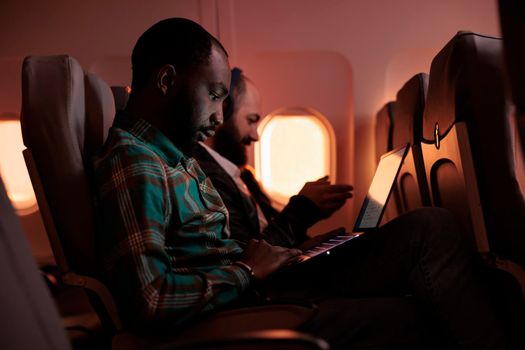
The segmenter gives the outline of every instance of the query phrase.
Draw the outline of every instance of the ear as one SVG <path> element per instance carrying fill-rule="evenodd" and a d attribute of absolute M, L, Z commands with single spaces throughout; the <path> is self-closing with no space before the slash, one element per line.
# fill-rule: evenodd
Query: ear
<path fill-rule="evenodd" d="M 156 88 L 160 91 L 162 95 L 166 95 L 169 89 L 175 85 L 176 73 L 175 67 L 170 64 L 166 64 L 160 68 L 157 74 L 156 79 Z"/>

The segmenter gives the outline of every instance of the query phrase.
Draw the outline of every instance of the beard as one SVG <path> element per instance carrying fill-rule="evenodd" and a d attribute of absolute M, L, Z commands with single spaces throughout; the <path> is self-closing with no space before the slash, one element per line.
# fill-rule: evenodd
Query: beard
<path fill-rule="evenodd" d="M 247 161 L 246 146 L 250 144 L 251 140 L 248 138 L 242 138 L 232 118 L 231 118 L 217 129 L 214 139 L 214 149 L 223 156 L 239 167 L 246 165 Z"/>

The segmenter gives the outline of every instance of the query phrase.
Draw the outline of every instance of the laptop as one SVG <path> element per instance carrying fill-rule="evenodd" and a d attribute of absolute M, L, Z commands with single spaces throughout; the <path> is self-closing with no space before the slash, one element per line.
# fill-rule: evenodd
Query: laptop
<path fill-rule="evenodd" d="M 295 262 L 302 262 L 324 254 L 329 254 L 332 249 L 348 242 L 366 232 L 375 230 L 379 225 L 402 164 L 407 154 L 409 147 L 409 143 L 404 146 L 399 147 L 383 155 L 382 155 L 366 197 L 363 202 L 352 232 L 337 235 L 327 240 L 304 251 L 302 255 Z"/>

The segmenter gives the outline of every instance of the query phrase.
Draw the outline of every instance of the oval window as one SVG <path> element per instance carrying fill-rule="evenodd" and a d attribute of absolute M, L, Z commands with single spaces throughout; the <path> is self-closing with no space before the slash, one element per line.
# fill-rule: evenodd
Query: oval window
<path fill-rule="evenodd" d="M 22 152 L 25 148 L 22 137 L 20 122 L 15 115 L 10 120 L 3 114 L 0 118 L 0 173 L 5 184 L 8 195 L 14 207 L 20 215 L 27 215 L 37 210 L 36 199 L 23 156 Z"/>
<path fill-rule="evenodd" d="M 284 206 L 288 201 L 289 197 L 298 193 L 306 181 L 314 181 L 326 175 L 330 176 L 331 181 L 335 182 L 336 169 L 335 164 L 335 137 L 332 127 L 325 117 L 313 109 L 296 108 L 292 109 L 282 109 L 268 115 L 261 123 L 258 129 L 260 141 L 255 144 L 255 171 L 257 178 L 262 184 L 264 188 L 278 206 Z"/>

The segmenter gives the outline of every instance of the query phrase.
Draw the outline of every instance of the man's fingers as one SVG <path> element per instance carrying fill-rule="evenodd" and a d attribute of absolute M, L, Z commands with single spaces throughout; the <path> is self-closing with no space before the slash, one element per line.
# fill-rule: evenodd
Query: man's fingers
<path fill-rule="evenodd" d="M 327 202 L 345 200 L 353 197 L 352 193 L 344 192 L 342 193 L 326 193 L 324 196 L 324 201 Z"/>
<path fill-rule="evenodd" d="M 303 253 L 301 250 L 293 248 L 294 249 L 288 249 L 288 251 L 284 254 L 281 256 L 284 258 L 282 262 L 284 263 L 288 263 L 292 261 L 302 254 Z"/>
<path fill-rule="evenodd" d="M 344 184 L 332 184 L 334 185 L 327 186 L 326 189 L 327 192 L 332 192 L 330 193 L 337 192 L 348 192 L 353 190 L 353 186 Z"/>

